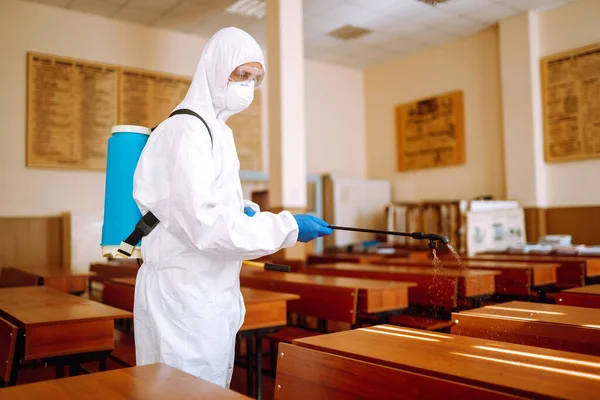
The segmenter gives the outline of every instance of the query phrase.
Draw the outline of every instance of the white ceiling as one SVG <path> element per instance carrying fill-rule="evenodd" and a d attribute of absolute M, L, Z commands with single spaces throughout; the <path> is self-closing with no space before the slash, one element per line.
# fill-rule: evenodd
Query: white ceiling
<path fill-rule="evenodd" d="M 470 35 L 488 27 L 509 16 L 523 11 L 557 6 L 576 0 L 452 0 L 439 7 L 433 7 L 415 0 L 304 0 L 305 58 L 358 68 L 362 68 L 399 58 L 410 53 L 432 47 Z M 265 20 L 229 14 L 223 10 L 236 0 L 24 0 L 95 14 L 126 21 L 209 37 L 218 29 L 228 26 L 235 26 L 249 32 L 266 49 Z M 330 37 L 327 33 L 346 24 L 350 24 L 373 30 L 370 34 L 357 39 L 344 41 Z"/>

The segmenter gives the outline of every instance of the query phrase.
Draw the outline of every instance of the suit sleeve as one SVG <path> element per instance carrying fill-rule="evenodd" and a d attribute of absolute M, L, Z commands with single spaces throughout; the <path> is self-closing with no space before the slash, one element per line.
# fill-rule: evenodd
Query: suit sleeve
<path fill-rule="evenodd" d="M 187 121 L 167 126 L 149 141 L 141 157 L 135 174 L 134 189 L 134 197 L 142 213 L 150 211 L 157 217 L 169 232 L 182 241 L 204 253 L 227 259 L 238 260 L 247 260 L 272 254 L 283 248 L 292 246 L 296 243 L 298 235 L 298 226 L 292 214 L 286 211 L 276 214 L 268 212 L 262 212 L 250 218 L 236 207 L 222 204 L 213 191 L 213 184 L 216 174 L 212 157 L 210 138 L 204 126 Z"/>

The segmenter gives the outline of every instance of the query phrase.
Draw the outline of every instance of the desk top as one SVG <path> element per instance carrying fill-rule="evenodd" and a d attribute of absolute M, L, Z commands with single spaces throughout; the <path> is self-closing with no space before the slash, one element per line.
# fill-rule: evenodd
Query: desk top
<path fill-rule="evenodd" d="M 366 264 L 338 263 L 330 264 L 317 264 L 306 267 L 309 269 L 329 269 L 350 271 L 371 272 L 398 274 L 445 276 L 463 278 L 470 278 L 482 276 L 490 276 L 499 275 L 500 271 L 489 270 L 451 269 L 443 269 L 437 270 L 432 267 L 418 266 L 411 266 L 407 267 Z"/>
<path fill-rule="evenodd" d="M 596 398 L 600 387 L 600 357 L 526 346 L 475 338 L 438 333 L 386 325 L 377 326 L 294 340 L 293 344 L 313 349 L 390 367 L 484 387 L 502 387 L 527 393 L 533 392 L 555 398 Z"/>
<path fill-rule="evenodd" d="M 246 304 L 252 303 L 278 301 L 286 301 L 295 300 L 301 298 L 298 295 L 285 293 L 254 289 L 251 288 L 241 287 L 241 292 Z M 115 278 L 110 281 L 130 286 L 135 286 L 136 278 Z"/>
<path fill-rule="evenodd" d="M 27 287 L 4 288 L 0 290 L 0 314 L 7 319 L 19 326 L 45 325 L 64 322 L 132 318 L 132 313 L 80 297 L 68 294 L 61 291 L 44 286 L 31 286 Z"/>
<path fill-rule="evenodd" d="M 114 278 L 109 280 L 116 283 L 127 285 L 130 286 L 135 286 L 136 280 L 136 278 L 134 277 L 128 277 L 126 278 Z"/>
<path fill-rule="evenodd" d="M 290 272 L 286 273 L 271 271 L 252 270 L 243 266 L 241 272 L 241 277 L 274 281 L 279 281 L 304 285 L 316 285 L 365 290 L 387 290 L 391 289 L 415 287 L 418 284 L 410 282 L 400 282 L 396 281 L 392 282 L 387 281 L 357 278 L 353 278 L 325 276 Z"/>
<path fill-rule="evenodd" d="M 600 297 L 600 284 L 595 284 L 597 285 L 588 285 L 570 289 L 563 290 L 560 292 L 567 293 L 577 294 L 588 295 L 599 295 Z"/>
<path fill-rule="evenodd" d="M 287 301 L 300 299 L 300 295 L 279 292 L 275 292 L 243 287 L 242 286 L 241 291 L 245 304 L 256 303 L 261 303 L 275 301 Z"/>
<path fill-rule="evenodd" d="M 585 263 L 587 258 L 583 257 L 570 255 L 530 254 L 511 253 L 513 254 L 479 254 L 466 258 L 469 260 L 479 260 L 502 261 L 508 261 L 515 260 L 527 262 L 532 262 L 536 263 L 543 262 L 578 262 Z M 445 255 L 444 258 L 451 257 L 450 255 Z"/>
<path fill-rule="evenodd" d="M 58 266 L 45 266 L 23 267 L 9 267 L 3 267 L 3 269 L 11 269 L 45 278 L 72 277 L 83 277 L 94 276 L 97 274 L 95 272 L 87 271 L 83 272 L 75 271 Z"/>
<path fill-rule="evenodd" d="M 198 398 L 230 400 L 250 399 L 248 397 L 200 379 L 164 364 L 154 364 L 138 367 L 126 368 L 61 379 L 52 380 L 0 389 L 0 399 L 14 400 L 42 398 L 48 398 L 68 400 L 83 399 L 140 400 L 169 399 L 191 399 Z"/>
<path fill-rule="evenodd" d="M 517 320 L 568 325 L 593 329 L 600 330 L 600 309 L 595 309 L 549 304 L 515 301 L 487 306 L 475 309 L 462 311 L 456 315 L 464 315 L 478 317 L 498 319 Z"/>
<path fill-rule="evenodd" d="M 559 263 L 550 262 L 530 263 L 517 261 L 513 262 L 478 261 L 473 259 L 467 260 L 461 260 L 460 263 L 454 260 L 449 260 L 445 258 L 441 260 L 443 268 L 462 268 L 485 269 L 495 269 L 499 270 L 508 269 L 530 269 L 528 270 L 539 268 L 556 268 L 561 267 Z M 405 266 L 425 266 L 434 265 L 429 261 L 398 259 L 390 258 L 377 263 L 377 264 Z"/>

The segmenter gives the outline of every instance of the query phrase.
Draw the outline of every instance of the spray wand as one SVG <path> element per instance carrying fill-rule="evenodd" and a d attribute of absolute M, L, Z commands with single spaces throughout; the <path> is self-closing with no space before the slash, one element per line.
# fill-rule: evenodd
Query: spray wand
<path fill-rule="evenodd" d="M 366 233 L 371 233 L 387 235 L 400 236 L 409 237 L 418 240 L 429 240 L 429 247 L 432 249 L 436 249 L 438 241 L 445 245 L 449 244 L 449 239 L 441 235 L 428 233 L 416 232 L 408 233 L 410 232 L 404 232 L 388 231 L 367 229 L 344 227 L 329 225 L 328 227 L 335 230 L 340 230 L 357 232 Z"/>

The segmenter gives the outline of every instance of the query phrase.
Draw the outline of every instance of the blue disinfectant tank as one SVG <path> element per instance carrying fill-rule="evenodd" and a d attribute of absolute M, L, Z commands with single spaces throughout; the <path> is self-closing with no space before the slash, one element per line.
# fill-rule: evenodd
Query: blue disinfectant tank
<path fill-rule="evenodd" d="M 127 238 L 133 231 L 137 223 L 142 216 L 138 207 L 133 198 L 133 177 L 140 156 L 151 132 L 149 128 L 131 125 L 117 125 L 112 128 L 112 134 L 108 142 L 106 177 L 104 219 L 103 223 L 101 244 L 103 256 L 111 255 L 115 257 L 119 255 L 117 251 L 121 242 Z M 138 245 L 132 257 L 141 258 Z"/>

